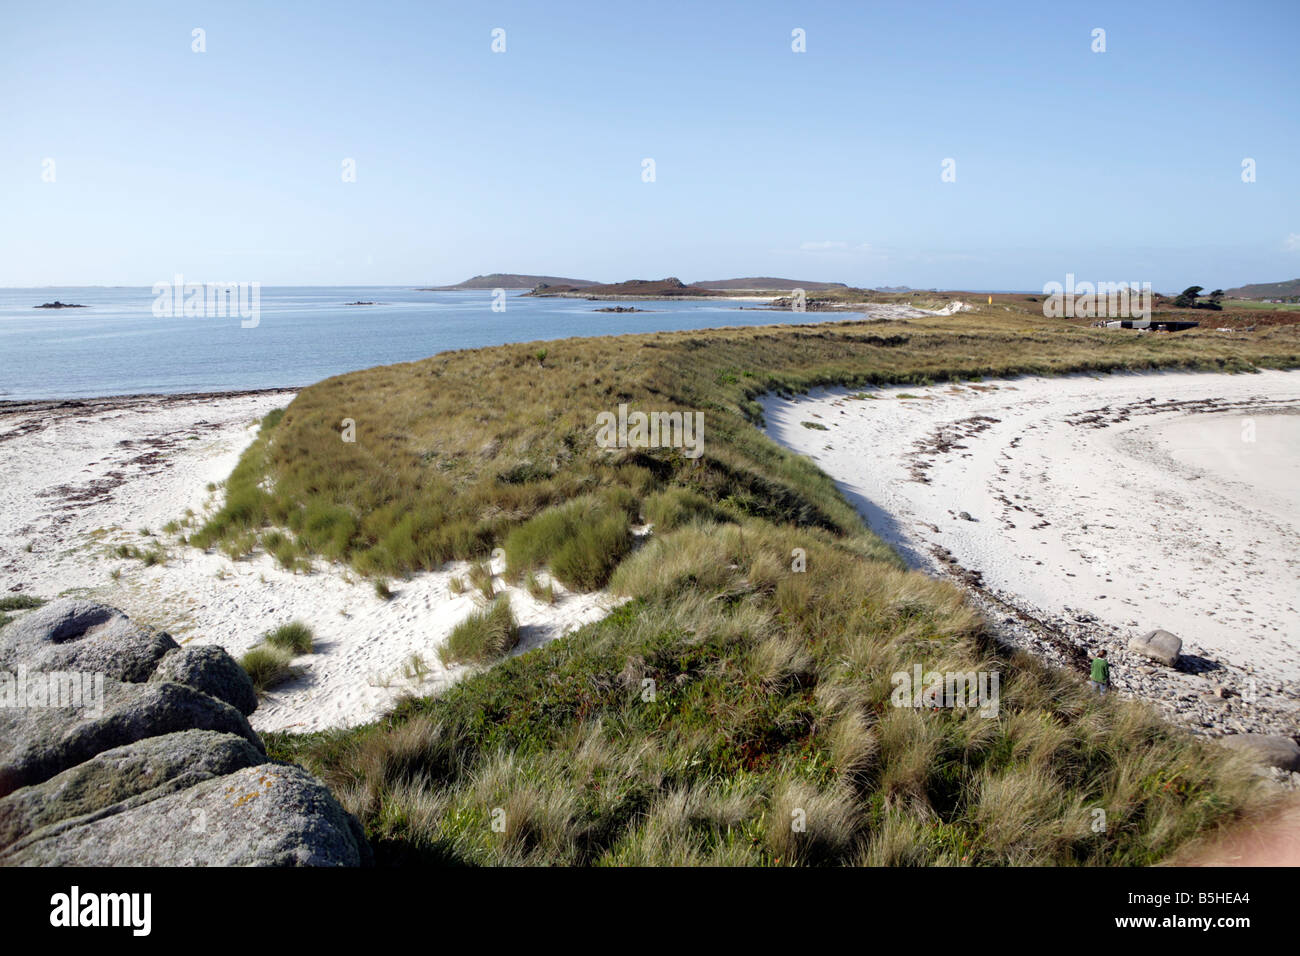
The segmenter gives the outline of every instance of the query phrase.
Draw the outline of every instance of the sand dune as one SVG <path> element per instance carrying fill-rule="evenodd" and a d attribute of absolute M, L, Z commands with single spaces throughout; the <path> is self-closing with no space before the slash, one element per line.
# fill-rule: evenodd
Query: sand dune
<path fill-rule="evenodd" d="M 225 480 L 267 411 L 288 405 L 292 392 L 232 396 L 164 397 L 0 409 L 0 593 L 18 590 L 48 598 L 67 593 L 90 596 L 120 608 L 134 618 L 167 629 L 179 642 L 216 643 L 238 656 L 258 642 L 262 632 L 293 619 L 306 621 L 316 634 L 316 651 L 295 661 L 305 672 L 300 679 L 275 689 L 250 719 L 256 729 L 305 731 L 358 724 L 381 716 L 402 693 L 432 693 L 458 679 L 467 668 L 442 666 L 436 652 L 454 626 L 478 607 L 470 594 L 454 595 L 449 583 L 467 569 L 464 563 L 392 583 L 393 599 L 377 597 L 372 582 L 320 561 L 314 574 L 292 574 L 263 554 L 241 561 L 183 546 L 161 528 L 190 509 L 200 515 L 219 500 L 206 486 Z M 557 602 L 549 606 L 498 580 L 499 589 L 509 594 L 522 633 L 519 654 L 603 616 L 613 602 L 602 594 L 572 594 L 556 584 Z M 149 549 L 157 542 L 167 547 L 168 562 L 152 567 L 113 555 L 119 543 Z"/>

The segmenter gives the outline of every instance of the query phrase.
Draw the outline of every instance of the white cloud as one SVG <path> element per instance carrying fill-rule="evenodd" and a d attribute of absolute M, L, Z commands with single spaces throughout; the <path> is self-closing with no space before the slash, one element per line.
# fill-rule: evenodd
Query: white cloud
<path fill-rule="evenodd" d="M 849 248 L 849 243 L 843 241 L 823 240 L 821 241 L 805 241 L 801 243 L 800 248 L 803 251 L 843 250 Z"/>
<path fill-rule="evenodd" d="M 1292 252 L 1300 252 L 1300 233 L 1292 233 L 1288 235 L 1283 244 L 1286 250 Z"/>

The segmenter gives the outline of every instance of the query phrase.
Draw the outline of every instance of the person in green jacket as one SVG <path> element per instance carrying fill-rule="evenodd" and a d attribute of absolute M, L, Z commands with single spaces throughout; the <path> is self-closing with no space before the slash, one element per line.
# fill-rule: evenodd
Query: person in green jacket
<path fill-rule="evenodd" d="M 1107 651 L 1103 649 L 1099 652 L 1098 657 L 1091 661 L 1090 685 L 1097 694 L 1102 695 L 1106 693 L 1109 685 L 1109 664 L 1107 660 Z"/>

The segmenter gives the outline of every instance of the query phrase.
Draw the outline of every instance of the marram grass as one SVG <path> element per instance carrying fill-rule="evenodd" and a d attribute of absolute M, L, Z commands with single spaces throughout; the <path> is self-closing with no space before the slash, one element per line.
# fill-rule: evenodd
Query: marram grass
<path fill-rule="evenodd" d="M 502 657 L 515 647 L 519 640 L 519 628 L 512 612 L 508 596 L 500 594 L 485 609 L 474 612 L 452 630 L 445 643 L 439 650 L 440 657 L 444 664 L 468 663 L 485 664 Z"/>
<path fill-rule="evenodd" d="M 1163 859 L 1194 836 L 1261 807 L 1268 799 L 1240 757 L 1172 727 L 1138 704 L 1090 695 L 1081 678 L 996 647 L 958 589 L 904 569 L 812 462 L 782 450 L 759 432 L 757 395 L 838 383 L 855 387 L 1033 373 L 1192 368 L 1239 372 L 1300 364 L 1297 326 L 1269 326 L 1248 335 L 1124 335 L 1053 321 L 1002 298 L 993 308 L 934 319 L 721 330 L 550 342 L 542 365 L 530 344 L 456 353 L 334 378 L 302 391 L 278 422 L 269 419 L 227 483 L 226 504 L 201 532 L 199 543 L 250 552 L 257 539 L 277 530 L 312 555 L 349 562 L 363 573 L 392 577 L 505 548 L 512 580 L 548 573 L 571 587 L 606 586 L 630 601 L 573 635 L 474 673 L 436 698 L 407 699 L 385 720 L 347 731 L 267 737 L 273 751 L 319 773 L 363 823 L 385 863 L 839 865 L 1149 864 Z M 704 411 L 704 458 L 693 462 L 673 450 L 605 450 L 594 444 L 596 415 L 623 403 L 649 410 Z M 926 669 L 996 672 L 1002 677 L 999 713 L 893 706 L 891 674 Z M 494 604 L 458 639 L 468 659 L 493 660 L 510 639 Z M 655 526 L 640 546 L 629 535 L 634 521 Z M 340 440 L 342 418 L 356 420 L 356 443 Z"/>

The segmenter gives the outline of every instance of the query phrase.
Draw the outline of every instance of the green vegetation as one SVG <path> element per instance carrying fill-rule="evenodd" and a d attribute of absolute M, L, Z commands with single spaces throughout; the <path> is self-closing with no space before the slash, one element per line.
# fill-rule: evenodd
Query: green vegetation
<path fill-rule="evenodd" d="M 440 650 L 440 658 L 444 664 L 463 663 L 488 663 L 505 655 L 518 644 L 519 629 L 511 610 L 508 597 L 503 595 L 495 599 L 486 609 L 472 614 L 453 629 L 446 643 Z"/>
<path fill-rule="evenodd" d="M 549 581 L 544 584 L 533 571 L 528 571 L 525 576 L 525 588 L 534 599 L 547 604 L 553 604 L 555 600 L 554 585 Z"/>
<path fill-rule="evenodd" d="M 300 621 L 292 621 L 266 633 L 263 638 L 268 644 L 291 652 L 296 655 L 308 654 L 312 652 L 314 639 L 311 627 Z"/>
<path fill-rule="evenodd" d="M 422 656 L 413 652 L 404 663 L 402 670 L 403 677 L 418 684 L 426 679 L 430 671 L 429 665 Z"/>
<path fill-rule="evenodd" d="M 311 570 L 310 560 L 303 544 L 278 530 L 270 530 L 261 536 L 261 544 L 268 554 L 272 555 L 282 568 L 295 572 Z"/>
<path fill-rule="evenodd" d="M 291 663 L 294 657 L 313 652 L 314 638 L 311 628 L 301 621 L 292 621 L 265 633 L 261 643 L 251 649 L 242 656 L 239 662 L 251 679 L 256 690 L 260 694 L 297 676 L 300 672 Z"/>
<path fill-rule="evenodd" d="M 112 552 L 114 556 L 125 559 L 138 560 L 148 567 L 166 563 L 167 553 L 161 544 L 155 543 L 149 550 L 144 551 L 132 545 L 122 544 L 115 547 Z"/>
<path fill-rule="evenodd" d="M 601 298 L 626 296 L 639 298 L 708 296 L 717 294 L 712 290 L 684 284 L 676 276 L 657 280 L 634 279 L 612 284 L 593 284 L 576 287 L 571 285 L 551 284 L 547 287 L 534 289 L 525 295 L 547 296 L 562 295 L 571 295 L 579 291 L 583 298 Z"/>
<path fill-rule="evenodd" d="M 631 547 L 631 515 L 637 510 L 636 499 L 623 489 L 615 488 L 600 496 L 586 495 L 565 504 L 547 509 L 512 532 L 504 542 L 509 573 L 518 574 L 547 565 L 561 583 L 578 590 L 595 590 L 603 585 L 614 568 Z"/>
<path fill-rule="evenodd" d="M 694 521 L 703 520 L 721 522 L 729 520 L 727 512 L 699 493 L 683 487 L 670 487 L 647 498 L 642 507 L 645 519 L 652 524 L 656 533 L 662 533 Z"/>
<path fill-rule="evenodd" d="M 32 595 L 22 594 L 11 594 L 0 598 L 0 628 L 13 620 L 13 615 L 5 612 L 34 609 L 41 606 L 47 602 L 43 599 Z"/>
<path fill-rule="evenodd" d="M 1281 311 L 1295 311 L 1300 310 L 1300 301 L 1274 302 L 1240 299 L 1228 301 L 1228 308 L 1233 310 L 1262 311 L 1272 312 Z"/>
<path fill-rule="evenodd" d="M 200 534 L 209 544 L 240 548 L 273 530 L 292 535 L 309 553 L 349 562 L 362 574 L 395 575 L 505 549 L 510 576 L 548 571 L 570 588 L 607 587 L 632 599 L 599 624 L 470 676 L 436 698 L 405 701 L 388 718 L 366 727 L 307 736 L 269 735 L 273 752 L 317 771 L 365 825 L 383 863 L 1152 863 L 1200 832 L 1252 810 L 1263 798 L 1238 757 L 1168 726 L 1140 705 L 1090 696 L 1080 678 L 997 649 L 956 588 L 907 571 L 814 464 L 777 446 L 760 432 L 759 394 L 799 392 L 822 385 L 872 386 L 1115 369 L 1194 368 L 1236 372 L 1300 365 L 1300 326 L 1277 324 L 1232 337 L 1203 328 L 1175 335 L 1118 335 L 1069 320 L 1046 320 L 1024 296 L 999 296 L 976 312 L 914 320 L 705 331 L 548 342 L 544 366 L 528 343 L 453 354 L 333 378 L 301 392 L 279 421 L 270 418 L 226 484 L 226 503 Z M 705 455 L 692 461 L 675 449 L 606 449 L 595 445 L 595 416 L 622 403 L 645 410 L 703 411 Z M 999 714 L 890 706 L 890 676 L 918 664 L 930 670 L 997 672 L 1002 680 Z M 508 607 L 501 598 L 454 633 L 445 652 L 451 660 L 493 660 L 518 640 Z M 365 448 L 338 438 L 343 417 L 375 424 Z M 656 526 L 646 545 L 634 551 L 631 524 L 642 515 Z M 1094 809 L 1106 810 L 1107 827 L 1092 831 Z M 806 552 L 806 573 L 793 569 L 794 549 Z"/>
<path fill-rule="evenodd" d="M 771 443 L 752 426 L 762 419 L 755 397 L 765 392 L 801 392 L 820 385 L 870 386 L 1027 374 L 1175 367 L 1245 372 L 1256 365 L 1293 366 L 1300 352 L 1296 326 L 1266 326 L 1245 341 L 1198 329 L 1172 336 L 1123 336 L 1064 320 L 1047 320 L 1021 297 L 995 296 L 995 305 L 973 313 L 894 322 L 851 321 L 822 325 L 673 333 L 551 342 L 542 368 L 527 344 L 435 356 L 424 361 L 335 377 L 303 391 L 286 412 L 270 414 L 226 484 L 226 499 L 216 514 L 190 540 L 199 547 L 220 546 L 242 557 L 271 529 L 295 539 L 307 554 L 351 563 L 362 573 L 395 577 L 416 570 L 434 570 L 450 559 L 481 560 L 530 518 L 583 497 L 626 493 L 639 500 L 671 486 L 686 487 L 738 513 L 848 532 L 860 528 L 860 519 L 814 466 Z M 705 454 L 696 464 L 672 449 L 599 449 L 594 442 L 595 415 L 622 402 L 648 409 L 705 411 Z M 385 423 L 363 447 L 339 439 L 344 414 L 357 420 Z M 733 381 L 716 382 L 721 369 L 739 370 Z"/>
<path fill-rule="evenodd" d="M 1235 297 L 1272 299 L 1277 298 L 1300 302 L 1300 278 L 1271 283 L 1255 283 L 1227 290 L 1226 295 Z"/>
<path fill-rule="evenodd" d="M 256 691 L 261 694 L 297 675 L 297 671 L 291 664 L 293 653 L 285 648 L 269 644 L 264 644 L 252 648 L 241 657 L 239 663 L 248 674 Z"/>
<path fill-rule="evenodd" d="M 494 580 L 494 576 L 487 560 L 471 563 L 468 574 L 470 584 L 477 589 L 484 599 L 491 601 L 496 595 Z"/>
<path fill-rule="evenodd" d="M 1235 757 L 1171 728 L 1139 705 L 1091 695 L 1083 681 L 1019 655 L 1001 658 L 953 587 L 859 557 L 861 546 L 825 532 L 780 527 L 749 518 L 738 525 L 689 525 L 655 540 L 622 565 L 610 585 L 635 599 L 598 624 L 469 678 L 436 698 L 407 701 L 388 719 L 357 731 L 270 738 L 275 756 L 303 761 L 366 823 L 382 862 L 484 864 L 1150 863 L 1202 828 L 1252 805 L 1255 785 Z M 891 707 L 891 675 L 916 663 L 939 670 L 998 670 L 1003 676 L 999 717 L 987 720 L 974 711 Z M 809 572 L 793 575 L 778 557 L 792 542 L 807 550 Z M 1092 810 L 1105 809 L 1109 826 L 1094 833 Z M 492 831 L 492 813 L 504 810 L 505 833 Z M 807 830 L 791 829 L 800 810 Z"/>
<path fill-rule="evenodd" d="M 1207 309 L 1217 311 L 1222 311 L 1222 301 L 1224 294 L 1223 290 L 1217 289 L 1210 293 L 1207 297 L 1202 295 L 1203 286 L 1191 286 L 1184 290 L 1174 301 L 1174 306 L 1178 308 L 1201 309 Z"/>

